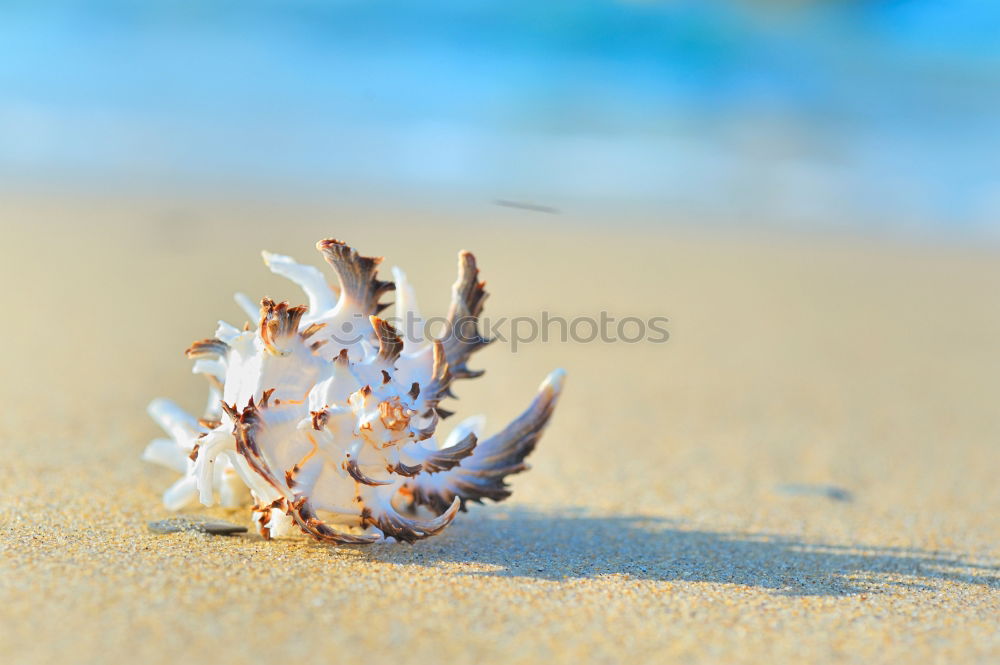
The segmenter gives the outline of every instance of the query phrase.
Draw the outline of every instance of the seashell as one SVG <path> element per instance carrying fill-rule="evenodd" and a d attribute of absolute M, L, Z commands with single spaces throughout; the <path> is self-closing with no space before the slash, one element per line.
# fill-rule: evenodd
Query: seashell
<path fill-rule="evenodd" d="M 257 529 L 265 539 L 300 531 L 320 541 L 338 544 L 364 544 L 383 539 L 411 542 L 440 533 L 469 502 L 500 501 L 511 495 L 505 477 L 526 470 L 525 458 L 532 452 L 550 418 L 562 388 L 564 373 L 559 369 L 548 375 L 528 409 L 501 431 L 483 439 L 484 419 L 476 415 L 457 424 L 444 439 L 438 436 L 440 421 L 453 413 L 440 405 L 453 397 L 452 382 L 484 374 L 467 366 L 470 355 L 490 342 L 480 334 L 479 320 L 486 294 L 472 253 L 461 251 L 444 338 L 427 341 L 415 330 L 405 339 L 379 313 L 389 305 L 380 301 L 387 292 L 396 290 L 395 314 L 401 321 L 420 321 L 413 290 L 402 270 L 393 269 L 393 282 L 378 280 L 380 258 L 364 257 L 340 241 L 326 238 L 316 245 L 336 275 L 340 288 L 332 289 L 319 269 L 298 263 L 289 257 L 263 252 L 269 270 L 296 282 L 306 294 L 308 305 L 294 306 L 264 298 L 258 310 L 242 293 L 235 300 L 257 324 L 240 329 L 221 321 L 213 338 L 197 341 L 185 352 L 194 362 L 193 371 L 209 378 L 209 399 L 204 416 L 198 420 L 167 399 L 155 399 L 147 411 L 170 437 L 152 440 L 142 457 L 184 474 L 162 496 L 167 509 L 179 510 L 197 502 L 235 507 L 250 504 Z M 419 515 L 429 509 L 434 517 Z"/>

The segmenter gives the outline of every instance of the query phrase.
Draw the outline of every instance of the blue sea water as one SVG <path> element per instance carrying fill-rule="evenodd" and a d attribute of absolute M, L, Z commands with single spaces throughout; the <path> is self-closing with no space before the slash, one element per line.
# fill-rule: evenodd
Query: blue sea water
<path fill-rule="evenodd" d="M 63 181 L 115 186 L 133 182 L 330 189 L 366 187 L 381 191 L 419 191 L 443 197 L 526 200 L 556 207 L 620 206 L 680 217 L 1000 234 L 1000 4 L 989 0 L 799 1 L 674 0 L 661 2 L 444 0 L 423 2 L 280 0 L 157 1 L 153 0 L 34 1 L 0 2 L 0 176 L 9 181 Z"/>

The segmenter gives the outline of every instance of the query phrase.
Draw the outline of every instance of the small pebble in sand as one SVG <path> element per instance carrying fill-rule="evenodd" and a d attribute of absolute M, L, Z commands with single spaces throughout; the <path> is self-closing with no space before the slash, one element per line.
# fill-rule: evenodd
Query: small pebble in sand
<path fill-rule="evenodd" d="M 848 502 L 853 500 L 853 494 L 845 489 L 831 485 L 789 484 L 784 484 L 775 487 L 775 491 L 782 494 L 796 496 L 808 495 L 825 497 L 837 501 Z"/>
<path fill-rule="evenodd" d="M 246 527 L 231 523 L 217 520 L 207 521 L 189 517 L 175 517 L 148 523 L 148 528 L 151 532 L 159 534 L 168 534 L 182 532 L 196 532 L 214 535 L 232 535 L 249 531 Z"/>

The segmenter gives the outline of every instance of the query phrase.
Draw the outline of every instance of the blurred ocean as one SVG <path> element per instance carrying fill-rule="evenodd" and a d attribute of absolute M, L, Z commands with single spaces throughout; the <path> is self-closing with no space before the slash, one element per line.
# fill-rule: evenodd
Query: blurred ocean
<path fill-rule="evenodd" d="M 152 0 L 8 1 L 0 3 L 0 177 L 10 186 L 33 182 L 116 188 L 129 186 L 273 188 L 277 190 L 364 191 L 484 200 L 510 199 L 569 209 L 621 208 L 674 218 L 717 219 L 787 225 L 1000 235 L 1000 2 L 992 0 L 610 2 L 594 0 L 382 2 L 378 1 L 240 0 L 157 2 Z"/>

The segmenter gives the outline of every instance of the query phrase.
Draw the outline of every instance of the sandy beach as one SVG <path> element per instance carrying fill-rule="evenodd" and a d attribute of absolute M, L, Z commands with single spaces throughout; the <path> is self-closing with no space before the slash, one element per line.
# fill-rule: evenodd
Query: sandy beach
<path fill-rule="evenodd" d="M 1000 254 L 996 249 L 905 244 L 886 239 L 757 234 L 679 225 L 654 227 L 492 206 L 448 210 L 343 204 L 7 195 L 1 198 L 4 380 L 0 385 L 0 650 L 6 663 L 364 662 L 451 663 L 996 663 L 1000 657 Z M 491 430 L 518 414 L 550 369 L 567 369 L 566 393 L 527 473 L 514 477 L 512 499 L 465 513 L 441 536 L 415 544 L 333 548 L 306 540 L 150 534 L 145 524 L 168 516 L 159 499 L 174 474 L 140 461 L 143 446 L 160 432 L 144 411 L 150 399 L 164 395 L 197 412 L 206 389 L 182 353 L 190 341 L 211 335 L 219 318 L 242 323 L 232 292 L 302 301 L 294 286 L 265 270 L 258 253 L 265 248 L 322 266 L 313 244 L 330 235 L 406 269 L 428 315 L 445 312 L 458 249 L 474 250 L 490 292 L 489 316 L 668 316 L 668 343 L 533 342 L 516 350 L 497 342 L 473 360 L 487 375 L 457 385 L 459 415 L 486 414 Z M 212 508 L 203 514 L 248 524 L 249 514 Z"/>

